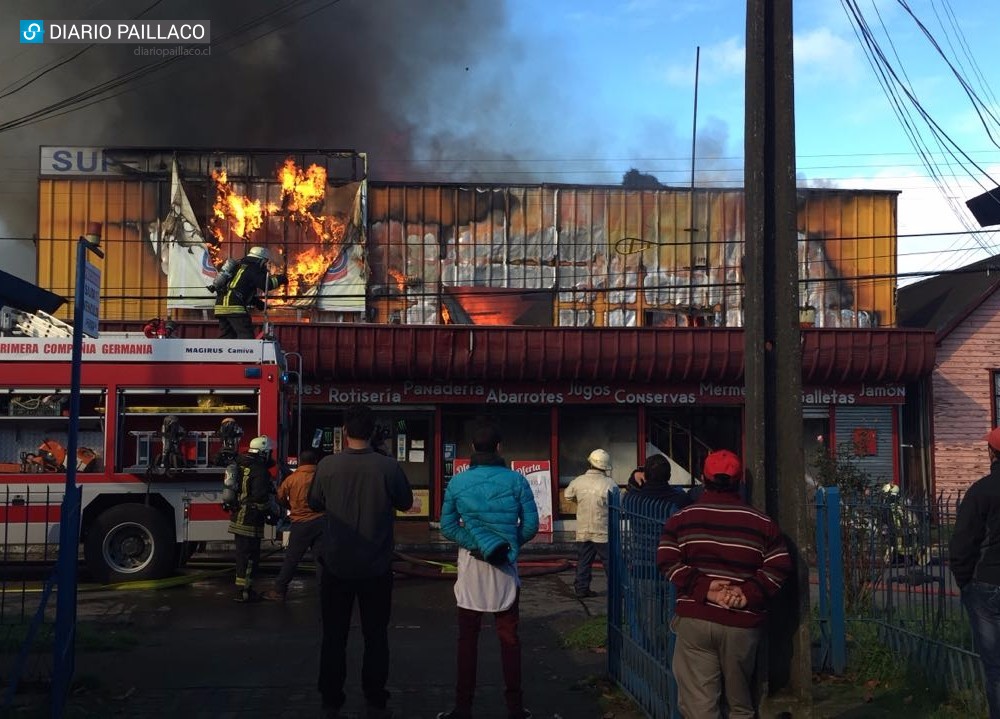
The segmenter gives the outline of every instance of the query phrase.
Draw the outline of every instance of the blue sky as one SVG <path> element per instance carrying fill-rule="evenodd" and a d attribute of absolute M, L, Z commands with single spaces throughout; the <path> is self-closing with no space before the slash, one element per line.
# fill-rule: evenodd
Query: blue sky
<path fill-rule="evenodd" d="M 29 237 L 36 223 L 33 204 L 38 145 L 349 147 L 368 151 L 385 179 L 411 178 L 451 181 L 618 183 L 630 167 L 654 174 L 665 184 L 690 184 L 695 53 L 700 46 L 696 173 L 698 185 L 742 185 L 745 4 L 736 0 L 404 0 L 288 0 L 288 17 L 278 14 L 262 38 L 232 49 L 214 43 L 211 59 L 188 59 L 108 100 L 73 113 L 0 134 L 0 237 Z M 853 0 L 871 27 L 875 39 L 930 116 L 969 157 L 957 161 L 943 152 L 910 105 L 908 111 L 937 164 L 938 184 L 914 148 L 879 84 L 841 0 L 795 0 L 794 9 L 797 167 L 802 184 L 899 190 L 900 272 L 948 269 L 1000 252 L 1000 241 L 993 234 L 910 237 L 978 228 L 963 202 L 1000 181 L 1000 152 L 960 85 L 905 8 L 922 21 L 991 112 L 1000 116 L 999 2 L 986 0 Z M 278 5 L 270 0 L 167 0 L 136 3 L 132 0 L 6 0 L 0 7 L 0 86 L 26 76 L 78 49 L 75 45 L 18 46 L 16 19 L 129 18 L 141 7 L 152 6 L 151 18 L 212 16 L 215 37 Z M 142 64 L 124 46 L 98 46 L 0 102 L 0 123 Z M 32 262 L 29 243 L 3 248 L 3 257 Z M 1000 140 L 1000 123 L 986 115 L 993 138 Z"/>
<path fill-rule="evenodd" d="M 575 110 L 567 116 L 564 133 L 590 134 L 594 115 L 603 118 L 607 131 L 598 151 L 605 157 L 632 158 L 637 166 L 674 185 L 689 182 L 696 47 L 700 47 L 698 100 L 699 184 L 741 179 L 743 133 L 745 5 L 731 0 L 590 2 L 516 0 L 511 4 L 513 25 L 530 47 L 549 47 L 556 70 L 577 75 Z M 956 212 L 933 181 L 880 86 L 844 6 L 833 0 L 809 0 L 794 2 L 797 167 L 800 178 L 813 184 L 902 190 L 899 202 L 900 234 L 960 231 L 976 224 L 961 206 Z M 962 158 L 961 165 L 938 149 L 923 123 L 918 122 L 947 178 L 945 192 L 961 203 L 1000 182 L 1000 153 L 955 77 L 913 18 L 897 0 L 857 0 L 879 46 L 892 60 L 925 110 L 979 168 Z M 910 0 L 908 5 L 974 89 L 997 111 L 994 93 L 1000 91 L 999 3 L 970 0 Z M 900 272 L 946 269 L 987 256 L 987 251 L 969 235 L 926 238 L 900 237 Z M 995 253 L 1000 253 L 1000 244 L 991 233 L 979 237 Z M 994 138 L 1000 138 L 1000 126 L 991 119 L 989 127 Z"/>

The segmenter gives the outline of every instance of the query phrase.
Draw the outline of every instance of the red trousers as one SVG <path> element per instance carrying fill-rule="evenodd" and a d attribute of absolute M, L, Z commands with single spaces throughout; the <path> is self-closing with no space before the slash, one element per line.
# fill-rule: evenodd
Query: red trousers
<path fill-rule="evenodd" d="M 520 717 L 523 711 L 523 700 L 521 678 L 521 647 L 518 633 L 519 611 L 519 595 L 507 610 L 493 614 L 498 639 L 500 644 L 501 662 L 505 685 L 505 699 L 508 715 Z M 467 716 L 471 713 L 477 678 L 478 637 L 484 613 L 458 607 L 458 633 L 456 699 L 455 709 L 459 714 Z"/>

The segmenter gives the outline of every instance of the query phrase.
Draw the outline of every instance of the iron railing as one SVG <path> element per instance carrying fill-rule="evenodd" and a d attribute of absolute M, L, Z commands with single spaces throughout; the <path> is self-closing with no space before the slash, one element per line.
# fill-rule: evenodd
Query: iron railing
<path fill-rule="evenodd" d="M 828 535 L 825 541 L 818 534 L 818 572 L 820 576 L 820 613 L 821 637 L 826 655 L 843 637 L 830 636 L 829 632 L 845 632 L 842 622 L 835 628 L 836 609 L 830 609 L 830 602 L 843 604 L 842 612 L 847 622 L 867 622 L 875 625 L 879 638 L 903 660 L 973 707 L 985 708 L 982 668 L 973 646 L 970 624 L 960 598 L 960 593 L 948 566 L 948 547 L 961 495 L 948 495 L 922 501 L 905 499 L 890 485 L 843 493 L 817 492 L 817 515 L 821 524 L 825 518 L 839 528 L 842 551 L 835 551 Z M 839 596 L 828 576 L 843 569 L 843 593 Z M 829 501 L 839 495 L 839 503 Z"/>
<path fill-rule="evenodd" d="M 677 691 L 671 665 L 674 637 L 668 626 L 673 615 L 674 597 L 672 587 L 658 571 L 655 560 L 659 537 L 664 524 L 674 507 L 664 501 L 633 495 L 620 496 L 613 493 L 609 500 L 608 635 L 608 674 L 652 719 L 678 719 L 680 715 L 677 705 Z"/>
<path fill-rule="evenodd" d="M 0 488 L 0 679 L 0 711 L 12 708 L 18 688 L 27 685 L 48 685 L 52 678 L 53 664 L 51 646 L 55 620 L 54 603 L 48 601 L 55 585 L 54 569 L 58 552 L 59 503 L 61 491 L 58 496 L 47 486 L 33 489 L 29 486 Z"/>

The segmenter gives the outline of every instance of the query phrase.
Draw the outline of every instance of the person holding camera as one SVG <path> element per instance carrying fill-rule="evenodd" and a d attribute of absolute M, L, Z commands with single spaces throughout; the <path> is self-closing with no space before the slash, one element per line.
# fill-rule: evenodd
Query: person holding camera
<path fill-rule="evenodd" d="M 521 679 L 521 651 L 518 633 L 520 583 L 516 564 L 520 548 L 536 535 L 539 524 L 538 514 L 531 488 L 524 476 L 507 468 L 505 460 L 499 455 L 500 434 L 493 424 L 483 421 L 473 428 L 473 451 L 469 469 L 454 476 L 447 485 L 441 514 L 441 533 L 459 545 L 455 593 L 458 611 L 457 671 L 455 705 L 451 711 L 438 713 L 437 719 L 467 719 L 471 717 L 477 670 L 478 639 L 483 614 L 492 613 L 501 649 L 501 662 L 505 685 L 505 702 L 509 719 L 531 719 L 531 712 L 524 709 Z"/>

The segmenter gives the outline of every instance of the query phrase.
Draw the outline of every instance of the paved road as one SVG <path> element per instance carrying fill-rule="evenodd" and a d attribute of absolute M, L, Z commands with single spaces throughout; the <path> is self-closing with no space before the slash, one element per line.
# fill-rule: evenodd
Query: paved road
<path fill-rule="evenodd" d="M 232 602 L 232 580 L 217 576 L 170 590 L 84 593 L 80 595 L 79 617 L 82 624 L 98 623 L 102 637 L 115 637 L 127 646 L 110 651 L 93 651 L 93 632 L 81 634 L 76 676 L 85 687 L 70 702 L 68 716 L 179 717 L 287 717 L 297 719 L 321 715 L 315 685 L 320 630 L 315 580 L 306 574 L 294 581 L 287 604 L 240 605 Z M 593 587 L 600 596 L 581 602 L 572 596 L 572 571 L 525 578 L 522 593 L 522 625 L 526 705 L 540 718 L 589 719 L 605 715 L 592 679 L 605 675 L 604 654 L 564 648 L 564 632 L 605 611 L 604 577 L 598 570 Z M 452 706 L 456 628 L 452 581 L 401 576 L 396 585 L 390 633 L 392 660 L 390 677 L 391 705 L 398 719 L 427 718 Z M 502 682 L 495 636 L 487 626 L 481 638 L 477 719 L 503 719 Z M 361 716 L 363 702 L 359 687 L 361 638 L 356 616 L 349 649 L 353 665 L 348 677 L 347 716 Z M 642 716 L 616 708 L 616 719 Z M 16 716 L 31 716 L 30 709 Z"/>

